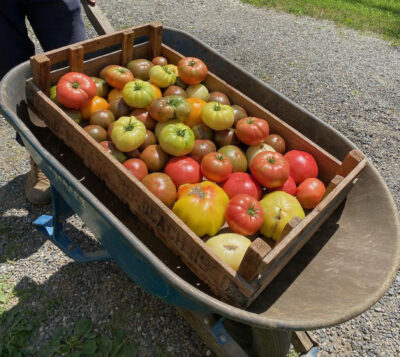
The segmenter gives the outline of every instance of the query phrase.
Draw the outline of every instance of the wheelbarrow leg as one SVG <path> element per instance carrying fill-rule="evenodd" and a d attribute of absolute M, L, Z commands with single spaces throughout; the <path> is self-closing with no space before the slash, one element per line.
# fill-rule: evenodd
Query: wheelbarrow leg
<path fill-rule="evenodd" d="M 290 347 L 291 337 L 291 332 L 258 328 L 256 327 L 252 327 L 253 347 L 253 351 L 255 356 L 276 357 L 286 357 L 288 353 Z"/>

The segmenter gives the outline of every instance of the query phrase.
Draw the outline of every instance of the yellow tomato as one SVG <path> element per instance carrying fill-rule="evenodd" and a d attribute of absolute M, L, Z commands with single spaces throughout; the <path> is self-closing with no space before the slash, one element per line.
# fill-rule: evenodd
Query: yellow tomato
<path fill-rule="evenodd" d="M 188 184 L 180 186 L 178 190 L 178 198 L 173 207 L 173 212 L 192 229 L 194 233 L 201 237 L 205 235 L 215 235 L 223 225 L 225 221 L 224 215 L 229 201 L 227 194 L 215 183 L 208 181 L 204 181 L 198 184 Z"/>
<path fill-rule="evenodd" d="M 153 86 L 155 93 L 155 98 L 153 99 L 157 99 L 162 97 L 162 93 L 160 89 L 161 88 L 156 85 L 152 83 L 150 84 Z"/>
<path fill-rule="evenodd" d="M 201 115 L 203 106 L 207 103 L 207 102 L 202 99 L 198 98 L 186 98 L 189 103 L 191 107 L 191 111 L 188 118 L 183 122 L 190 127 L 192 127 L 195 125 L 202 123 Z"/>
<path fill-rule="evenodd" d="M 168 64 L 167 67 L 171 70 L 173 71 L 176 76 L 177 78 L 179 74 L 178 73 L 178 68 L 177 66 L 172 64 Z"/>
<path fill-rule="evenodd" d="M 124 96 L 122 95 L 122 91 L 116 88 L 115 88 L 111 90 L 108 95 L 108 102 L 111 102 L 113 99 Z"/>
<path fill-rule="evenodd" d="M 101 110 L 108 109 L 109 103 L 103 98 L 98 96 L 94 96 L 91 100 L 84 105 L 81 109 L 82 114 L 84 119 L 89 119 L 91 114 L 95 112 L 96 111 Z"/>

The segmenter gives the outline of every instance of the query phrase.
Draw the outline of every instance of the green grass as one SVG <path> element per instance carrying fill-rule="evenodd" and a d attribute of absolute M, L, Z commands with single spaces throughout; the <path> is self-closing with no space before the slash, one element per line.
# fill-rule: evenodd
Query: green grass
<path fill-rule="evenodd" d="M 272 7 L 278 10 L 300 15 L 307 15 L 315 18 L 319 18 L 331 20 L 338 24 L 344 25 L 352 28 L 364 31 L 372 31 L 382 36 L 396 46 L 400 45 L 400 0 L 241 0 L 244 2 L 259 6 L 265 6 Z"/>

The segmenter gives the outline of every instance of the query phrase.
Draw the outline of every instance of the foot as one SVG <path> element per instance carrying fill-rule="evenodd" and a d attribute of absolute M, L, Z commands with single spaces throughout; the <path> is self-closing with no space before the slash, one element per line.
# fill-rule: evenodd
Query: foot
<path fill-rule="evenodd" d="M 46 205 L 51 203 L 51 196 L 50 181 L 31 158 L 31 171 L 29 172 L 25 186 L 25 194 L 28 201 L 34 205 Z"/>

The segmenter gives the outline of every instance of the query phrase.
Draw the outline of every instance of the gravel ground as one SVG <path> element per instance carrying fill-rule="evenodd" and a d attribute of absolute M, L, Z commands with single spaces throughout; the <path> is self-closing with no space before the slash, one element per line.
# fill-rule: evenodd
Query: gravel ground
<path fill-rule="evenodd" d="M 330 22 L 295 16 L 242 4 L 237 0 L 156 1 L 152 0 L 98 0 L 99 4 L 116 29 L 126 26 L 155 21 L 190 32 L 343 133 L 361 148 L 377 167 L 391 191 L 399 208 L 400 196 L 398 183 L 400 148 L 400 50 L 373 35 L 337 27 Z M 89 317 L 101 331 L 107 322 L 120 315 L 128 316 L 125 328 L 139 348 L 140 355 L 158 355 L 158 346 L 168 354 L 176 356 L 203 356 L 211 353 L 174 309 L 144 292 L 132 282 L 113 263 L 90 263 L 80 268 L 32 228 L 31 223 L 37 216 L 50 211 L 50 207 L 38 208 L 27 203 L 24 197 L 23 186 L 29 168 L 27 154 L 14 140 L 14 133 L 10 126 L 2 120 L 0 124 L 0 236 L 0 274 L 8 278 L 8 282 L 32 293 L 22 302 L 15 297 L 11 299 L 9 307 L 16 305 L 29 308 L 36 314 L 45 313 L 34 343 L 40 345 L 49 338 L 59 326 L 68 326 L 81 317 Z M 360 316 L 337 327 L 311 332 L 322 348 L 321 356 L 400 356 L 400 274 L 387 293 L 377 304 Z M 90 234 L 76 216 L 69 221 L 69 233 L 81 239 L 90 239 Z M 88 26 L 90 37 L 94 33 Z"/>

